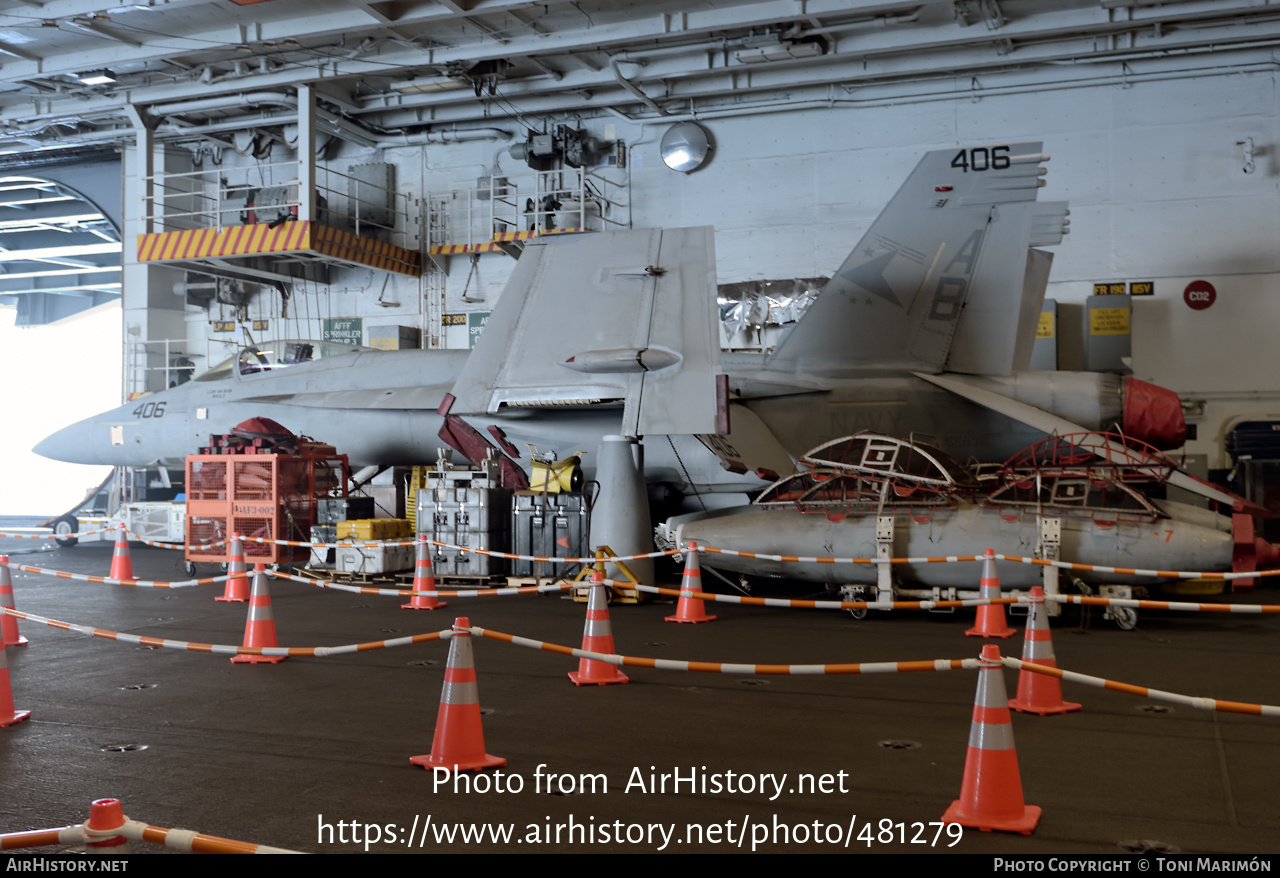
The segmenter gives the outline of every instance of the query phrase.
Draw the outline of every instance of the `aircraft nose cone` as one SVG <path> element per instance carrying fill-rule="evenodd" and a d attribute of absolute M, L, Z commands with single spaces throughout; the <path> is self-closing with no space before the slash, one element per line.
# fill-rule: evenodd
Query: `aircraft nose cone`
<path fill-rule="evenodd" d="M 59 430 L 42 440 L 32 449 L 34 453 L 50 459 L 64 462 L 82 464 L 98 464 L 107 462 L 100 459 L 101 455 L 90 437 L 92 426 L 91 421 L 82 421 Z"/>

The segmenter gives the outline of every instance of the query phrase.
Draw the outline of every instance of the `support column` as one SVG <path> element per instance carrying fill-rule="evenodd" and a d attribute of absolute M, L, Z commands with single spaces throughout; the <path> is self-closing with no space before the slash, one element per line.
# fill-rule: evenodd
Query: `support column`
<path fill-rule="evenodd" d="M 591 513 L 591 545 L 593 550 L 605 544 L 618 555 L 646 553 L 655 550 L 642 464 L 637 464 L 638 439 L 619 435 L 605 435 L 597 459 L 597 479 L 600 484 L 600 494 Z M 642 584 L 654 584 L 654 564 L 652 559 L 625 562 Z M 614 565 L 606 567 L 607 578 L 617 579 L 621 574 Z"/>
<path fill-rule="evenodd" d="M 298 221 L 310 221 L 316 219 L 316 178 L 315 157 L 316 153 L 315 98 L 310 86 L 301 85 L 297 87 L 298 101 L 298 200 Z"/>
<path fill-rule="evenodd" d="M 136 135 L 134 145 L 125 147 L 122 156 L 123 177 L 121 302 L 124 328 L 125 393 L 162 390 L 167 386 L 165 368 L 168 349 L 180 349 L 181 345 L 165 347 L 163 340 L 186 341 L 185 298 L 174 294 L 174 283 L 183 280 L 183 273 L 167 267 L 137 262 L 138 235 L 167 231 L 162 222 L 165 202 L 163 185 L 156 185 L 156 174 L 181 173 L 192 171 L 191 158 L 184 152 L 170 152 L 157 142 L 150 127 L 151 121 L 135 108 L 129 107 Z M 190 210 L 189 201 L 177 209 Z"/>

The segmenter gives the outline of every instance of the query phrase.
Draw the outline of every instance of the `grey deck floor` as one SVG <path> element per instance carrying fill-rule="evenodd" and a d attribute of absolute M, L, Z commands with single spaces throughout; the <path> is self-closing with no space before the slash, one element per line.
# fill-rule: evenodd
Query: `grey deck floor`
<path fill-rule="evenodd" d="M 972 672 L 826 677 L 744 677 L 629 669 L 631 685 L 576 688 L 565 678 L 573 660 L 492 641 L 474 641 L 486 745 L 525 783 L 522 793 L 436 791 L 431 773 L 409 765 L 409 756 L 430 752 L 447 650 L 442 642 L 328 658 L 292 658 L 278 665 L 232 665 L 225 657 L 141 648 L 23 622 L 30 646 L 7 651 L 17 707 L 33 710 L 33 719 L 0 732 L 0 831 L 18 831 L 79 823 L 93 798 L 118 797 L 135 820 L 307 851 L 363 851 L 364 843 L 321 843 L 319 825 L 343 822 L 396 827 L 401 838 L 414 823 L 512 824 L 518 839 L 550 823 L 607 824 L 675 824 L 670 850 L 714 852 L 738 845 L 683 842 L 687 824 L 837 824 L 843 832 L 890 824 L 935 822 L 960 791 L 976 678 Z M 1191 852 L 1272 853 L 1280 851 L 1280 720 L 1172 708 L 1152 713 L 1153 702 L 1110 691 L 1067 685 L 1066 697 L 1086 705 L 1080 713 L 1044 718 L 1014 714 L 1013 722 L 1026 801 L 1044 808 L 1033 836 L 967 831 L 953 850 L 974 853 L 1119 853 L 1127 840 L 1150 840 Z M 895 661 L 976 656 L 980 642 L 963 636 L 968 617 L 903 614 L 856 621 L 841 613 L 718 606 L 719 621 L 698 626 L 663 623 L 671 604 L 612 607 L 612 627 L 620 653 L 667 658 L 770 663 Z M 1069 609 L 1053 628 L 1058 663 L 1065 668 L 1175 692 L 1251 702 L 1280 704 L 1280 618 L 1144 612 L 1132 633 Z M 549 596 L 456 600 L 437 613 L 400 611 L 398 601 L 275 581 L 271 589 L 279 639 L 284 646 L 338 645 L 443 629 L 459 614 L 486 628 L 577 646 L 581 639 L 585 606 Z M 199 642 L 240 643 L 246 605 L 213 602 L 220 585 L 167 591 L 88 584 L 23 573 L 14 576 L 18 609 L 95 627 Z M 780 794 L 625 791 L 631 776 L 696 769 L 707 774 L 785 774 L 791 790 L 799 773 L 846 774 L 845 792 Z M 563 829 L 559 842 L 413 844 L 414 851 L 654 851 L 660 843 L 569 843 Z M 24 563 L 105 576 L 112 546 L 102 544 L 13 556 Z M 532 789 L 539 764 L 546 773 L 605 776 L 609 792 L 550 794 Z M 180 553 L 133 546 L 135 575 L 181 580 Z M 947 851 L 945 838 L 937 845 L 874 842 L 872 852 Z M 828 852 L 833 845 L 768 842 L 759 850 Z M 3 539 L 0 550 L 31 550 L 41 543 Z M 378 841 L 369 852 L 406 852 L 406 844 Z M 120 743 L 146 747 L 126 752 L 103 751 Z M 1000 648 L 1020 652 L 1019 638 Z"/>

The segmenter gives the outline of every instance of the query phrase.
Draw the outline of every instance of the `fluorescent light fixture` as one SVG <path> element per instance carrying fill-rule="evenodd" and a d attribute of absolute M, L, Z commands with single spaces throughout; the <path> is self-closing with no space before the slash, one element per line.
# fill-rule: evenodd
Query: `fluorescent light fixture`
<path fill-rule="evenodd" d="M 77 76 L 82 83 L 86 85 L 101 85 L 115 83 L 117 80 L 114 74 L 110 71 L 106 69 L 98 70 L 77 74 Z"/>

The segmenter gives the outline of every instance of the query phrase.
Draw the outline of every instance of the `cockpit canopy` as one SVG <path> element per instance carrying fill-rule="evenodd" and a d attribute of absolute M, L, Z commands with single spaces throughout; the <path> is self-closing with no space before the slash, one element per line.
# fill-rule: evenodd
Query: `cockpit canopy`
<path fill-rule="evenodd" d="M 328 341 L 304 340 L 281 340 L 243 347 L 238 354 L 227 359 L 195 378 L 194 381 L 219 381 L 237 374 L 245 376 L 271 371 L 319 359 L 347 354 L 371 349 L 360 346 Z"/>

